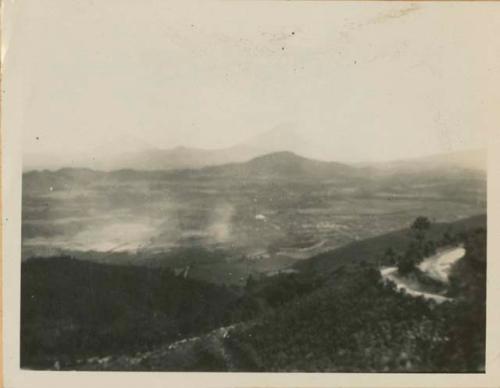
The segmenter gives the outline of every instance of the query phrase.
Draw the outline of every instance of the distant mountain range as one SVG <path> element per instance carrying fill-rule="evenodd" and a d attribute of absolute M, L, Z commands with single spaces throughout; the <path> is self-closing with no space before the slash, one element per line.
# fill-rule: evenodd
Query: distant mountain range
<path fill-rule="evenodd" d="M 290 174 L 293 169 L 295 174 L 299 174 L 315 176 L 329 176 L 328 171 L 335 170 L 336 174 L 340 172 L 354 172 L 353 168 L 366 168 L 387 173 L 396 172 L 415 172 L 425 170 L 449 168 L 485 171 L 487 163 L 486 150 L 480 149 L 461 151 L 419 158 L 373 163 L 360 163 L 349 165 L 331 161 L 323 161 L 299 156 L 297 151 L 278 148 L 273 135 L 265 148 L 263 139 L 257 138 L 245 144 L 241 144 L 226 148 L 209 150 L 196 148 L 178 147 L 166 150 L 156 149 L 150 149 L 98 158 L 82 157 L 55 160 L 46 155 L 26 155 L 24 162 L 24 171 L 41 170 L 59 170 L 63 168 L 81 168 L 102 171 L 130 170 L 147 171 L 201 169 L 208 167 L 222 166 L 221 173 L 238 172 L 242 174 L 249 174 L 262 173 L 266 169 L 270 171 L 270 175 L 283 174 Z M 214 173 L 218 170 L 212 168 L 207 171 Z M 289 143 L 297 143 L 296 138 Z M 282 135 L 277 135 L 275 139 L 279 139 Z"/>
<path fill-rule="evenodd" d="M 64 168 L 53 171 L 46 170 L 26 171 L 24 184 L 28 185 L 34 189 L 42 187 L 58 187 L 63 183 L 88 184 L 100 180 L 124 180 L 147 179 L 190 178 L 202 177 L 236 179 L 279 179 L 283 180 L 306 179 L 320 179 L 324 180 L 341 177 L 350 178 L 357 177 L 366 169 L 335 162 L 327 162 L 306 158 L 287 151 L 282 151 L 256 157 L 248 161 L 236 163 L 230 163 L 199 168 L 162 169 L 157 170 L 123 169 L 108 171 L 95 170 L 86 168 Z"/>
<path fill-rule="evenodd" d="M 289 151 L 306 156 L 316 156 L 314 152 L 317 148 L 308 143 L 299 133 L 284 125 L 252 137 L 241 143 L 228 147 L 213 149 L 206 149 L 180 146 L 168 149 L 154 148 L 150 147 L 144 148 L 138 144 L 134 151 L 115 153 L 104 152 L 99 149 L 84 155 L 71 153 L 62 154 L 28 153 L 23 156 L 23 171 L 50 169 L 48 170 L 56 170 L 69 167 L 74 168 L 87 168 L 95 170 L 108 171 L 125 169 L 144 170 L 162 170 L 195 169 L 204 167 L 249 161 L 256 157 L 275 152 L 284 151 Z M 130 149 L 134 149 L 130 142 L 126 144 Z"/>
<path fill-rule="evenodd" d="M 227 148 L 210 150 L 184 147 L 177 147 L 170 149 L 147 149 L 115 155 L 105 155 L 98 158 L 81 156 L 56 160 L 44 155 L 26 155 L 24 161 L 24 170 L 47 169 L 54 170 L 66 167 L 81 168 L 89 168 L 95 170 L 109 171 L 125 169 L 146 170 L 165 170 L 203 168 L 207 166 L 246 161 L 261 154 L 261 151 L 245 146 L 235 146 Z"/>
<path fill-rule="evenodd" d="M 95 170 L 108 171 L 127 169 L 142 170 L 164 170 L 195 169 L 204 167 L 249 161 L 255 157 L 278 151 L 290 151 L 302 154 L 296 145 L 301 145 L 301 150 L 306 142 L 299 134 L 288 128 L 278 128 L 253 137 L 242 143 L 229 147 L 214 149 L 206 149 L 180 146 L 168 149 L 152 148 L 142 148 L 132 151 L 115 154 L 109 154 L 99 151 L 85 155 L 66 154 L 65 156 L 40 153 L 24 154 L 23 171 L 50 169 L 55 170 L 68 167 L 75 168 L 87 168 Z"/>
<path fill-rule="evenodd" d="M 357 175 L 360 169 L 342 163 L 321 161 L 303 157 L 288 151 L 282 151 L 264 155 L 254 158 L 247 162 L 229 164 L 205 168 L 203 172 L 212 175 L 235 176 L 242 177 L 265 178 L 279 178 L 283 179 L 292 178 L 311 178 L 324 179 L 333 178 L 341 176 L 350 176 Z"/>
<path fill-rule="evenodd" d="M 25 172 L 23 178 L 23 186 L 26 192 L 76 185 L 82 186 L 100 181 L 109 183 L 114 181 L 180 179 L 199 179 L 203 178 L 214 179 L 244 180 L 259 179 L 289 181 L 318 181 L 325 182 L 332 181 L 349 184 L 374 181 L 374 178 L 388 179 L 398 184 L 420 181 L 424 183 L 453 179 L 486 179 L 486 158 L 483 151 L 478 150 L 442 155 L 438 155 L 427 158 L 363 165 L 349 165 L 336 162 L 321 161 L 303 157 L 288 151 L 277 152 L 255 157 L 248 161 L 196 168 L 145 170 L 131 168 L 108 171 L 95 170 L 87 168 L 64 168 L 52 171 L 48 170 L 38 170 Z"/>
<path fill-rule="evenodd" d="M 350 146 L 343 144 L 341 139 L 333 144 L 330 137 L 322 141 L 320 134 L 305 136 L 291 124 L 283 124 L 272 129 L 251 137 L 240 143 L 227 147 L 215 149 L 206 149 L 180 146 L 168 149 L 164 149 L 141 145 L 140 140 L 125 142 L 121 141 L 117 148 L 124 146 L 133 151 L 113 153 L 97 145 L 97 150 L 91 151 L 86 155 L 68 152 L 65 154 L 25 154 L 23 160 L 23 170 L 58 170 L 62 168 L 84 168 L 101 171 L 130 170 L 148 171 L 198 169 L 206 167 L 240 163 L 252 161 L 248 167 L 227 167 L 231 169 L 239 168 L 251 172 L 263 163 L 282 164 L 278 167 L 282 173 L 284 169 L 299 168 L 304 173 L 318 173 L 323 175 L 335 165 L 337 171 L 340 166 L 339 161 L 343 161 Z M 485 170 L 486 162 L 486 151 L 479 149 L 475 149 L 426 157 L 384 162 L 356 163 L 352 167 L 367 167 L 388 172 L 396 170 L 414 170 L 455 167 L 478 170 Z M 275 153 L 280 156 L 253 159 Z M 291 154 L 301 155 L 303 159 L 292 159 Z M 385 159 L 383 153 L 379 159 Z M 330 156 L 338 154 L 338 158 Z M 322 165 L 320 160 L 327 163 Z M 358 154 L 361 150 L 355 149 Z"/>
<path fill-rule="evenodd" d="M 361 166 L 369 167 L 391 172 L 407 171 L 412 172 L 441 169 L 450 169 L 448 168 L 482 171 L 486 171 L 487 167 L 487 149 L 473 149 L 433 155 L 425 157 L 391 161 L 390 162 L 358 164 Z"/>

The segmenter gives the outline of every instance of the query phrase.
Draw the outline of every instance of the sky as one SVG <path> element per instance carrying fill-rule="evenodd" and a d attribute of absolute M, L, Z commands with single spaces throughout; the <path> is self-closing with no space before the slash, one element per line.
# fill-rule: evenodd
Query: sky
<path fill-rule="evenodd" d="M 177 147 L 221 148 L 245 142 L 255 136 L 276 129 L 290 128 L 316 150 L 319 158 L 342 161 L 373 161 L 406 158 L 485 146 L 491 125 L 485 108 L 492 92 L 492 70 L 498 67 L 498 53 L 493 51 L 493 26 L 497 20 L 485 4 L 388 2 L 348 3 L 304 1 L 259 1 L 182 2 L 113 0 L 97 1 L 52 0 L 48 2 L 7 0 L 7 20 L 4 50 L 4 85 L 7 95 L 15 93 L 16 118 L 12 122 L 23 134 L 23 153 L 44 153 L 51 156 L 119 153 L 142 149 Z"/>

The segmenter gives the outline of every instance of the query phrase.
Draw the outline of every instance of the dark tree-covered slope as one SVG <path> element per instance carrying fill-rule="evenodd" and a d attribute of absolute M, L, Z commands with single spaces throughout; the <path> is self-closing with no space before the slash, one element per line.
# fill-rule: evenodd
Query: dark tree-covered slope
<path fill-rule="evenodd" d="M 175 276 L 169 269 L 152 269 L 128 266 L 113 266 L 76 260 L 66 257 L 31 260 L 22 264 L 21 315 L 21 365 L 31 367 L 51 367 L 56 360 L 62 362 L 92 355 L 102 355 L 143 350 L 163 342 L 172 341 L 222 325 L 227 306 L 237 300 L 237 295 L 227 288 Z"/>

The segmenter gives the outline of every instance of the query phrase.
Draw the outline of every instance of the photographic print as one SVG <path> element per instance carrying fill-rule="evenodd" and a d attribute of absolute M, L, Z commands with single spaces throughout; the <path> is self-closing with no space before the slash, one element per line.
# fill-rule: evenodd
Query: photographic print
<path fill-rule="evenodd" d="M 16 96 L 17 125 L 22 150 L 20 214 L 20 282 L 19 366 L 22 371 L 63 371 L 399 373 L 486 373 L 487 154 L 489 122 L 483 113 L 491 80 L 485 68 L 499 65 L 492 52 L 490 31 L 469 20 L 477 14 L 490 26 L 495 18 L 481 7 L 413 2 L 211 2 L 183 4 L 156 1 L 136 2 L 27 1 L 19 4 L 6 58 L 8 76 L 2 87 Z"/>

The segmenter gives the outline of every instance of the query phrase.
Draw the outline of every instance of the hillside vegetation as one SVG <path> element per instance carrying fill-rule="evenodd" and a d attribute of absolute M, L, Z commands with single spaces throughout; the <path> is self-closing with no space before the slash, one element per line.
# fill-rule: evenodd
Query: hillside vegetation
<path fill-rule="evenodd" d="M 222 325 L 223 317 L 228 305 L 237 299 L 235 292 L 223 287 L 174 276 L 172 271 L 165 269 L 152 270 L 146 268 L 123 266 L 112 266 L 76 260 L 66 257 L 33 260 L 22 264 L 21 321 L 21 365 L 44 368 L 53 366 L 54 362 L 73 364 L 77 359 L 94 355 L 120 353 L 146 349 L 159 343 L 172 341 Z"/>
<path fill-rule="evenodd" d="M 466 256 L 453 267 L 449 293 L 452 301 L 439 304 L 399 292 L 390 283 L 382 281 L 378 266 L 393 259 L 386 251 L 404 252 L 416 238 L 410 229 L 358 242 L 303 263 L 300 272 L 264 278 L 248 278 L 244 288 L 219 286 L 178 276 L 170 270 L 90 263 L 64 257 L 33 260 L 23 263 L 22 288 L 21 362 L 23 367 L 43 368 L 127 370 L 284 371 L 328 371 L 475 372 L 484 370 L 486 249 L 485 217 L 481 216 L 450 224 L 429 225 L 424 242 L 463 244 L 467 250 Z"/>
<path fill-rule="evenodd" d="M 235 331 L 227 341 L 229 347 L 244 364 L 239 367 L 245 370 L 265 371 L 354 372 L 368 371 L 415 372 L 473 372 L 484 371 L 485 344 L 486 240 L 484 216 L 453 224 L 454 233 L 449 226 L 441 225 L 431 228 L 433 238 L 439 236 L 439 231 L 446 231 L 440 240 L 465 245 L 467 255 L 453 268 L 450 294 L 455 298 L 442 304 L 396 291 L 392 283 L 382 281 L 373 260 L 353 260 L 350 264 L 334 262 L 346 252 L 332 252 L 329 264 L 323 256 L 312 261 L 313 268 L 327 271 L 328 282 L 306 297 L 292 301 L 269 314 L 258 324 L 246 330 Z M 404 232 L 366 241 L 350 247 L 351 253 L 362 252 L 364 247 L 376 248 L 380 244 L 393 242 L 398 248 Z"/>

